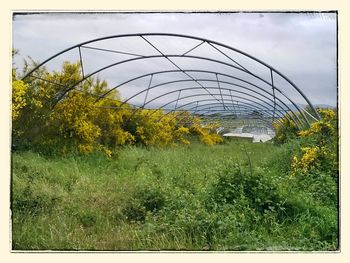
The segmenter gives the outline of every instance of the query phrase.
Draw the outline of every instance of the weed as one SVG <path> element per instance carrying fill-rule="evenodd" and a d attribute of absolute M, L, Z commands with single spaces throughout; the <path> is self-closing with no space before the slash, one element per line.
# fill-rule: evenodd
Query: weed
<path fill-rule="evenodd" d="M 121 148 L 116 156 L 108 158 L 102 154 L 94 153 L 90 155 L 72 155 L 64 157 L 45 157 L 29 152 L 17 152 L 13 154 L 12 215 L 13 249 L 108 250 L 270 250 L 334 250 L 338 249 L 337 182 L 331 173 L 318 171 L 308 176 L 290 177 L 288 173 L 290 158 L 298 144 L 288 143 L 283 145 L 265 144 L 256 144 L 235 140 L 228 140 L 224 144 L 208 147 L 198 143 L 173 148 L 131 147 Z M 246 148 L 242 153 L 240 147 Z"/>

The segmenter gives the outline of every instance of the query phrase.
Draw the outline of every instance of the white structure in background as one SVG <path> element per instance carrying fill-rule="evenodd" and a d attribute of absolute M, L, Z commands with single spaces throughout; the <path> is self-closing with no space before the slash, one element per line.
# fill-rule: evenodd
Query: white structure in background
<path fill-rule="evenodd" d="M 253 143 L 254 142 L 265 142 L 270 140 L 275 136 L 275 132 L 270 128 L 266 127 L 252 126 L 247 125 L 249 126 L 244 126 L 237 128 L 231 132 L 229 133 L 223 134 L 224 137 L 232 137 L 247 138 L 251 138 Z"/>

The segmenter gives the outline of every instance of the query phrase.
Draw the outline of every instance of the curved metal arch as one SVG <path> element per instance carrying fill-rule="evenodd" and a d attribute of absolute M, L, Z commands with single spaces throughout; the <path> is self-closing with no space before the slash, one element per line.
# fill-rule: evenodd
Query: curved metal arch
<path fill-rule="evenodd" d="M 249 101 L 253 103 L 257 104 L 267 109 L 269 109 L 267 107 L 260 103 L 261 102 L 265 103 L 268 106 L 274 106 L 259 98 L 241 91 L 236 91 L 234 92 L 240 93 L 246 95 L 253 98 L 257 99 L 259 102 L 248 99 L 248 98 L 237 96 L 219 93 L 217 94 L 213 94 L 211 95 L 220 96 L 228 96 L 231 98 L 239 98 L 244 100 L 245 101 Z M 159 106 L 160 109 L 173 103 L 177 101 L 179 101 L 183 99 L 194 97 L 194 96 L 190 95 L 192 96 L 181 97 L 166 103 L 166 104 Z M 180 89 L 181 91 L 194 90 L 200 90 L 203 88 L 199 87 L 193 87 L 189 88 L 186 88 Z M 163 97 L 163 95 L 161 95 L 150 100 L 142 106 L 145 106 L 158 99 L 162 97 Z M 229 90 L 234 91 L 234 90 L 229 89 L 225 88 L 211 87 L 206 87 L 208 88 L 216 90 Z M 167 93 L 164 96 L 179 92 L 178 91 L 180 90 L 174 90 L 176 91 L 171 91 Z M 198 93 L 194 95 L 203 96 L 208 96 L 208 94 L 204 93 Z M 281 113 L 280 117 L 283 117 L 286 112 L 277 110 L 277 112 Z M 216 99 L 215 100 L 220 102 L 220 100 Z"/>
<path fill-rule="evenodd" d="M 198 111 L 195 111 L 193 114 L 197 116 L 197 114 L 200 116 L 204 116 L 206 117 L 209 115 L 204 115 L 207 112 L 218 112 L 215 110 L 207 110 L 209 109 L 216 108 L 212 106 L 216 104 L 217 103 L 209 103 L 201 106 L 208 106 L 207 108 L 203 108 Z M 270 121 L 268 120 L 272 118 L 272 116 L 267 117 L 259 116 L 254 116 L 258 119 L 262 121 L 268 125 L 270 127 L 272 127 L 272 121 Z M 249 107 L 245 105 L 240 105 L 240 107 L 239 111 L 244 112 L 248 111 L 249 113 L 257 109 L 250 107 Z M 204 110 L 206 111 L 203 115 L 197 113 L 197 112 L 203 111 Z M 225 112 L 229 114 L 227 111 L 221 110 L 217 110 L 220 112 Z M 227 117 L 224 115 L 222 115 L 218 118 L 223 117 Z M 228 116 L 228 118 L 232 119 L 232 116 Z M 180 123 L 182 120 L 183 119 L 180 119 Z M 242 109 L 243 107 L 243 111 Z"/>
<path fill-rule="evenodd" d="M 241 85 L 230 82 L 220 80 L 204 79 L 197 79 L 197 81 L 205 81 L 218 83 L 222 83 L 239 87 L 253 92 L 254 93 L 259 95 L 274 103 L 274 105 L 270 105 L 268 106 L 273 106 L 275 105 L 279 107 L 284 113 L 288 115 L 292 118 L 294 122 L 297 122 L 302 123 L 299 117 L 286 105 L 288 109 L 288 110 L 284 109 L 280 104 L 276 104 L 275 101 L 260 93 L 254 90 Z M 146 88 L 131 96 L 121 104 L 123 105 L 127 103 L 132 99 L 138 96 L 155 88 L 157 88 L 165 85 L 183 82 L 188 82 L 188 81 L 192 82 L 194 80 L 174 80 L 176 81 L 171 81 L 162 83 Z M 218 87 L 206 87 L 204 88 L 211 89 L 215 89 L 217 88 L 223 90 L 227 90 L 237 92 L 256 98 L 250 94 L 230 89 Z M 178 89 L 178 90 L 170 92 L 164 93 L 161 95 L 157 97 L 157 99 L 161 98 L 170 94 L 181 91 L 186 89 Z M 261 88 L 258 89 L 265 91 L 265 92 L 270 95 L 274 95 Z M 289 112 L 291 112 L 294 117 L 291 116 Z M 148 103 L 148 102 L 143 105 L 144 106 L 150 103 Z M 278 100 L 280 101 L 285 105 L 279 98 Z M 219 101 L 219 98 L 215 100 Z M 148 101 L 150 102 L 154 101 L 153 99 L 152 101 Z M 293 118 L 295 117 L 296 119 Z"/>
<path fill-rule="evenodd" d="M 200 115 L 196 116 L 201 119 L 202 123 L 219 123 L 220 126 L 220 120 L 232 120 L 232 117 L 230 116 L 225 115 L 217 116 L 211 116 L 207 115 L 204 117 Z M 258 121 L 266 127 L 274 129 L 270 122 L 261 118 L 251 118 L 250 120 L 249 118 L 249 123 L 252 122 L 256 123 Z M 193 123 L 192 122 L 187 120 L 184 118 L 177 121 L 180 125 L 189 124 Z M 245 121 L 243 119 L 241 120 L 244 125 Z"/>
<path fill-rule="evenodd" d="M 275 95 L 272 93 L 270 93 L 266 90 L 256 85 L 255 84 L 240 78 L 230 75 L 219 72 L 214 71 L 202 70 L 168 70 L 164 71 L 161 71 L 149 73 L 130 79 L 114 87 L 119 88 L 124 85 L 133 81 L 149 76 L 153 76 L 164 73 L 183 72 L 181 71 L 188 72 L 197 72 L 204 73 L 215 74 L 235 79 L 243 82 L 253 86 L 254 87 L 264 92 L 273 97 Z M 280 98 L 276 97 L 276 101 L 277 100 L 286 107 L 288 111 L 292 113 L 296 118 L 300 120 L 299 118 L 289 106 L 283 102 Z M 142 90 L 138 93 L 133 96 L 134 97 L 141 94 L 146 91 L 151 89 L 155 87 L 154 86 Z M 231 84 L 250 90 L 252 90 L 244 86 L 233 83 Z M 286 98 L 286 96 L 277 88 L 275 89 L 278 91 Z M 284 108 L 278 104 L 278 106 L 282 109 Z M 130 100 L 131 98 L 132 97 L 127 98 Z M 169 83 L 173 83 L 175 82 L 171 82 Z M 257 93 L 256 91 L 253 92 Z"/>
<path fill-rule="evenodd" d="M 194 115 L 206 118 L 207 117 L 227 117 L 235 119 L 236 118 L 232 117 L 232 113 L 228 112 L 225 110 L 221 108 L 221 109 L 217 107 L 213 106 L 209 106 L 205 108 L 203 108 L 193 113 Z M 269 117 L 265 116 L 265 117 L 257 115 L 250 115 L 249 119 L 252 119 L 254 116 L 254 119 L 259 119 L 264 120 L 271 125 L 272 124 L 271 117 Z M 244 113 L 248 115 L 252 113 L 252 110 L 246 107 L 240 107 L 242 108 L 237 111 L 243 113 Z M 220 113 L 220 116 L 217 116 L 218 113 Z"/>
<path fill-rule="evenodd" d="M 257 110 L 262 109 L 268 109 L 267 107 L 255 101 L 250 100 L 250 99 L 238 96 L 223 94 L 222 94 L 223 96 L 231 98 L 237 98 L 245 100 L 243 101 L 239 101 L 241 103 L 246 103 L 244 101 L 250 101 L 251 102 L 257 104 L 261 106 L 261 108 L 257 107 L 257 106 L 253 108 Z M 203 93 L 199 94 L 196 94 L 190 95 L 183 97 L 179 98 L 178 100 L 181 100 L 191 98 L 195 98 L 201 96 L 208 96 L 207 94 Z M 173 100 L 163 105 L 164 107 L 168 105 L 177 101 L 177 100 Z M 212 95 L 218 96 L 221 94 L 219 93 L 215 94 Z M 159 107 L 160 109 L 163 107 Z M 149 114 L 152 115 L 153 113 Z M 201 88 L 196 88 L 199 89 Z"/>
<path fill-rule="evenodd" d="M 261 110 L 260 108 L 252 107 L 250 106 L 252 105 L 241 101 L 236 101 L 240 103 L 239 107 L 249 109 L 252 111 L 256 110 L 257 111 Z M 268 122 L 269 126 L 271 126 L 273 122 L 273 116 L 272 114 L 268 114 L 267 113 L 268 117 L 264 117 L 272 120 L 269 122 Z M 211 99 L 205 99 L 201 100 L 198 100 L 198 102 L 207 101 L 214 101 Z M 171 113 L 172 112 L 168 112 L 168 113 L 159 118 L 158 121 L 159 121 L 167 115 Z M 127 119 L 130 120 L 135 115 L 137 111 L 136 111 Z M 175 115 L 169 120 L 172 120 L 178 117 L 179 117 L 179 115 Z M 177 121 L 181 123 L 182 120 L 187 118 L 186 116 Z M 226 100 L 226 99 L 224 100 L 230 103 L 233 100 Z M 147 116 L 150 116 L 154 114 L 154 112 L 152 112 Z M 275 121 L 280 122 L 279 118 Z M 199 95 L 197 94 L 197 96 L 201 96 Z M 193 114 L 196 115 L 196 113 Z M 261 119 L 263 119 L 262 116 Z M 208 94 L 203 94 L 206 95 Z M 186 111 L 185 109 L 184 112 Z M 233 113 L 235 112 L 230 112 Z M 267 120 L 265 120 L 266 121 L 267 123 Z"/>
<path fill-rule="evenodd" d="M 236 107 L 243 108 L 247 111 L 252 111 L 257 110 L 257 108 L 246 106 L 252 104 L 241 104 L 245 102 L 239 101 L 234 101 L 240 103 L 239 105 L 235 104 L 231 104 Z M 173 116 L 170 120 L 177 118 L 182 114 L 189 111 L 193 109 L 195 109 L 195 107 L 190 108 L 192 109 L 184 109 L 178 108 L 177 112 L 182 112 L 178 114 Z M 125 108 L 118 106 L 109 106 L 103 107 L 102 105 L 102 108 L 109 109 L 123 109 L 135 111 L 136 114 L 135 108 Z M 168 112 L 161 116 L 158 120 L 159 121 L 167 115 L 168 115 L 175 112 L 173 108 L 169 109 L 167 108 L 163 108 L 163 110 L 169 110 Z M 268 122 L 266 118 L 272 119 L 272 115 L 269 115 L 269 117 L 265 117 L 265 120 L 262 115 L 261 118 L 256 118 L 263 121 L 268 124 L 269 127 L 271 127 L 272 121 Z M 214 101 L 211 99 L 205 99 L 203 100 L 197 100 L 199 101 L 197 102 L 207 101 Z M 195 103 L 198 101 L 194 101 L 193 101 L 186 104 L 183 104 L 183 106 L 188 105 Z M 177 121 L 182 124 L 182 120 L 187 118 L 187 116 L 186 116 Z M 232 100 L 228 100 L 226 99 L 224 100 L 228 102 L 227 105 L 232 106 L 228 103 L 232 102 Z M 143 108 L 135 106 L 138 110 L 142 110 Z M 221 103 L 215 102 L 217 103 L 212 103 L 215 104 L 219 105 L 222 107 Z M 275 120 L 277 122 L 281 122 L 280 118 Z M 154 109 L 154 111 L 158 111 L 160 109 Z M 268 110 L 264 110 L 262 111 L 269 112 L 269 110 Z M 153 114 L 153 113 L 146 115 L 149 116 Z M 226 115 L 222 115 L 223 119 Z M 200 105 L 198 106 L 204 106 L 202 105 L 204 104 Z M 235 112 L 230 112 L 231 114 Z M 229 117 L 232 119 L 232 116 Z M 196 114 L 196 112 L 193 113 Z M 149 110 L 151 109 L 146 109 Z M 241 118 L 236 118 L 239 119 Z M 244 123 L 244 118 L 243 121 Z"/>
<path fill-rule="evenodd" d="M 201 101 L 214 101 L 211 99 L 206 99 L 204 100 L 196 101 L 192 101 L 188 103 L 184 104 L 183 104 L 179 107 L 175 109 L 169 109 L 169 111 L 163 115 L 165 116 L 174 112 L 179 111 L 188 111 L 184 107 L 188 106 L 192 104 L 194 104 Z M 249 109 L 256 110 L 258 109 L 252 107 Z M 280 119 L 276 119 L 275 121 L 280 122 Z M 232 102 L 232 98 L 231 100 L 227 100 L 228 102 Z M 193 109 L 197 107 L 195 105 L 194 107 L 190 109 Z M 285 116 L 293 117 L 292 116 L 288 114 L 288 115 Z M 242 103 L 241 101 L 236 101 L 234 102 L 238 102 Z M 237 104 L 232 104 L 236 106 L 237 106 Z M 238 105 L 240 107 L 243 105 Z M 291 119 L 295 121 L 292 117 Z M 295 123 L 298 125 L 298 124 L 296 121 Z M 220 105 L 222 106 L 221 102 Z M 200 106 L 199 104 L 198 106 Z"/>
<path fill-rule="evenodd" d="M 208 123 L 207 122 L 209 119 L 209 123 L 219 123 L 220 126 L 220 120 L 232 120 L 232 117 L 229 115 L 212 116 L 203 114 L 199 114 L 198 117 L 201 118 L 204 123 Z M 264 127 L 272 128 L 273 129 L 272 123 L 260 117 L 256 117 L 258 118 L 250 118 L 249 121 L 250 124 L 253 120 L 256 124 L 257 119 Z M 179 123 L 182 123 L 180 119 Z M 217 113 L 221 113 L 219 112 L 214 112 Z M 244 119 L 242 122 L 244 123 Z M 210 121 L 213 120 L 212 122 Z M 224 111 L 223 113 L 225 113 Z"/>
<path fill-rule="evenodd" d="M 83 42 L 79 44 L 70 47 L 60 52 L 59 52 L 47 59 L 32 70 L 23 78 L 25 78 L 37 69 L 49 61 L 58 56 L 62 54 L 75 48 L 81 47 L 84 45 L 95 42 L 115 38 L 129 37 L 140 36 L 169 36 L 180 37 L 198 40 L 203 41 L 207 43 L 211 43 L 232 50 L 245 56 L 261 64 L 270 69 L 284 79 L 294 87 L 311 107 L 316 115 L 318 116 L 318 114 L 311 103 L 308 99 L 298 87 L 288 78 L 280 72 L 271 66 L 257 58 L 247 53 L 232 47 L 209 39 L 192 36 L 182 34 L 168 33 L 135 33 L 133 34 L 128 34 L 114 35 L 98 38 Z"/>
<path fill-rule="evenodd" d="M 58 99 L 59 102 L 68 92 L 72 90 L 78 85 L 87 79 L 104 70 L 108 69 L 112 67 L 126 63 L 143 59 L 158 58 L 162 58 L 165 56 L 163 55 L 152 55 L 154 56 L 149 56 L 139 57 L 118 62 L 110 64 L 110 65 L 103 67 L 98 70 L 95 71 L 84 77 L 79 81 L 70 87 L 67 88 Z M 267 82 L 267 81 L 256 75 L 248 71 L 243 70 L 231 64 L 216 60 L 208 58 L 197 56 L 193 56 L 171 55 L 166 55 L 166 58 L 177 58 L 182 57 L 198 59 L 215 62 L 229 66 L 246 73 L 258 79 L 271 86 L 271 84 Z M 274 86 L 272 84 L 272 88 L 279 91 L 288 101 L 290 101 L 302 116 L 308 126 L 309 122 L 304 113 L 297 104 L 292 101 L 289 97 L 285 95 L 278 89 Z M 109 91 L 104 94 L 99 97 L 102 98 L 106 96 L 111 92 L 119 87 L 120 86 L 116 86 L 112 88 Z M 313 107 L 312 104 L 310 107 L 314 108 Z"/>
<path fill-rule="evenodd" d="M 218 112 L 220 112 L 218 109 L 216 112 L 215 110 L 212 114 L 202 113 L 201 113 L 197 115 L 196 116 L 205 120 L 206 119 L 216 119 L 220 120 L 221 118 L 228 119 L 232 120 L 232 116 L 228 113 L 223 111 L 222 112 L 226 114 L 222 115 L 214 115 Z M 258 120 L 264 122 L 265 125 L 269 127 L 272 127 L 271 123 L 269 120 L 259 117 L 252 117 L 248 120 Z M 245 119 L 235 119 L 235 120 L 243 122 L 247 122 L 247 120 Z M 181 123 L 181 120 L 180 121 Z"/>
<path fill-rule="evenodd" d="M 250 107 L 251 104 L 247 104 L 241 101 L 234 101 L 241 104 L 232 104 L 232 105 L 236 106 L 234 107 L 245 108 L 247 112 L 248 110 L 251 111 L 257 110 L 265 112 L 271 112 L 271 110 L 262 110 L 255 107 Z M 176 112 L 172 107 L 172 109 L 162 108 L 165 110 L 169 110 L 168 112 L 163 115 L 157 120 L 159 121 L 167 115 Z M 189 109 L 184 109 L 178 108 L 178 110 L 176 111 L 183 112 L 188 112 L 196 108 L 194 107 L 193 107 Z M 118 106 L 119 107 L 111 106 L 106 106 L 105 109 L 126 109 L 122 107 Z M 145 109 L 143 108 L 135 106 L 137 108 L 127 108 L 128 110 L 132 110 L 135 113 L 139 110 Z M 232 100 L 225 99 L 225 102 L 227 106 L 231 106 L 230 103 L 232 103 Z M 197 100 L 199 101 L 197 102 L 207 101 L 214 101 L 211 99 L 204 99 L 202 100 Z M 195 103 L 197 101 L 193 101 L 186 104 L 183 104 L 183 106 L 189 105 Z M 176 118 L 181 115 L 181 113 L 179 114 L 174 116 L 171 120 Z M 271 113 L 269 116 L 264 118 L 268 118 L 272 119 L 273 117 Z M 280 122 L 281 120 L 276 118 L 275 122 Z M 222 108 L 222 104 L 215 102 L 217 103 L 212 103 L 215 104 L 220 105 Z M 154 112 L 151 112 L 151 113 L 147 115 L 150 116 L 154 114 Z M 132 118 L 135 115 L 131 115 L 128 120 Z M 156 111 L 160 109 L 158 109 L 154 109 L 154 111 Z M 233 112 L 235 115 L 235 112 L 231 111 L 231 115 Z M 269 122 L 270 125 L 273 122 Z M 200 105 L 198 106 L 202 106 L 204 105 Z M 193 113 L 196 114 L 196 112 Z M 146 109 L 149 110 L 151 109 Z"/>
<path fill-rule="evenodd" d="M 252 104 L 249 104 L 243 101 L 235 101 L 240 103 L 238 107 L 242 107 L 243 104 L 245 107 L 249 107 L 249 109 L 259 111 L 263 110 L 262 108 L 266 109 L 264 110 L 269 110 L 267 107 L 259 103 L 258 103 L 263 108 L 257 107 L 252 107 Z M 229 103 L 228 104 L 232 101 L 232 97 L 236 97 L 253 102 L 255 101 L 253 101 L 243 97 L 235 96 L 231 96 L 227 94 L 222 94 L 226 97 L 230 97 L 231 99 L 229 100 L 224 99 L 226 100 L 224 101 Z M 198 101 L 198 102 L 205 101 L 215 101 L 212 99 L 206 99 L 202 100 L 199 100 L 184 104 L 180 107 L 177 109 L 179 110 L 183 107 Z M 195 97 L 204 96 L 208 96 L 208 94 L 204 93 L 200 93 L 202 94 L 197 94 L 184 97 L 180 99 L 185 99 Z M 274 121 L 278 122 L 282 121 L 279 119 L 275 119 L 273 115 L 274 114 L 267 114 L 271 119 L 271 123 L 275 122 Z M 127 121 L 128 121 L 133 118 L 139 109 L 144 109 L 139 107 L 140 108 L 134 109 L 134 111 L 128 119 Z M 161 109 L 168 105 L 173 103 L 178 100 L 173 100 L 159 107 L 159 109 Z M 158 121 L 160 121 L 162 118 L 175 111 L 176 110 L 171 110 L 165 114 L 161 117 L 160 117 Z M 148 116 L 152 116 L 155 112 L 151 112 Z M 217 96 L 220 94 L 212 94 Z M 232 111 L 232 113 L 236 114 L 236 113 Z M 174 120 L 176 116 L 172 118 Z M 199 87 L 195 89 L 200 89 Z M 183 110 L 186 111 L 186 109 Z"/>
<path fill-rule="evenodd" d="M 184 91 L 200 89 L 204 89 L 200 87 L 189 87 L 187 88 L 183 88 L 167 92 L 152 99 L 146 102 L 143 106 L 145 106 L 156 100 L 171 94 Z M 242 94 L 247 95 L 258 100 L 259 101 L 263 102 L 267 105 L 269 106 L 273 106 L 273 104 L 270 104 L 264 100 L 262 100 L 262 99 L 245 92 L 231 89 L 226 88 L 222 88 L 213 86 L 208 86 L 210 87 L 206 87 L 207 89 L 218 90 L 222 90 L 234 92 Z M 182 80 L 178 81 L 175 82 L 182 82 L 191 81 L 189 80 Z M 222 100 L 215 98 L 213 99 L 219 102 Z M 129 100 L 125 101 L 120 105 L 124 105 Z M 269 100 L 271 99 L 266 98 Z M 220 94 L 219 94 L 220 96 L 222 95 Z M 284 112 L 286 111 L 281 111 Z"/>
<path fill-rule="evenodd" d="M 136 34 L 132 34 L 116 35 L 98 38 L 80 43 L 64 50 L 52 56 L 33 69 L 25 76 L 22 78 L 24 79 L 31 75 L 35 71 L 49 61 L 58 56 L 75 48 L 79 49 L 80 59 L 81 57 L 81 48 L 92 48 L 84 45 L 113 38 L 134 37 L 140 37 L 148 43 L 162 55 L 156 56 L 146 56 L 128 53 L 130 55 L 138 56 L 135 60 L 156 57 L 162 57 L 167 59 L 175 65 L 168 57 L 184 57 L 189 58 L 204 59 L 208 61 L 216 62 L 227 65 L 250 75 L 264 82 L 273 88 L 273 92 L 277 91 L 287 99 L 296 108 L 307 124 L 309 123 L 307 118 L 306 118 L 302 109 L 280 90 L 273 85 L 273 73 L 278 75 L 292 86 L 301 96 L 305 100 L 312 110 L 317 119 L 320 118 L 316 110 L 308 99 L 296 85 L 281 73 L 269 65 L 258 59 L 244 52 L 224 44 L 203 38 L 179 34 L 163 33 L 140 33 Z M 146 38 L 148 36 L 161 36 L 185 38 L 202 41 L 193 48 L 180 56 L 178 55 L 174 55 L 164 54 Z M 251 72 L 230 57 L 218 47 L 229 49 L 255 61 L 264 66 L 271 71 L 271 77 L 272 83 L 270 83 Z M 228 63 L 203 57 L 193 56 L 188 56 L 187 54 L 202 44 L 206 43 L 213 48 L 240 67 L 238 67 Z M 83 79 L 75 84 L 74 87 L 68 87 L 63 93 L 62 97 L 73 88 L 93 74 L 91 74 L 85 77 L 83 72 Z M 109 66 L 101 68 L 98 72 L 106 69 L 114 65 L 109 65 Z M 125 60 L 121 63 L 126 63 L 133 60 Z M 274 101 L 278 98 L 273 93 Z M 111 51 L 110 49 L 105 51 Z"/>
<path fill-rule="evenodd" d="M 223 109 L 222 105 L 214 102 L 213 103 L 209 103 L 203 104 L 190 108 L 186 111 L 191 112 L 193 111 L 193 114 L 197 114 L 198 112 L 207 111 L 208 111 L 208 107 L 209 109 L 213 109 L 220 108 L 220 110 L 229 111 L 227 110 Z M 249 112 L 247 113 L 254 112 L 255 109 L 257 112 L 257 109 L 252 107 L 249 107 L 243 104 L 240 104 L 240 105 L 232 103 L 232 101 L 228 100 L 224 100 L 230 102 L 226 104 L 229 107 L 234 107 L 234 110 L 227 113 L 230 114 L 235 114 L 237 110 L 237 112 Z M 270 112 L 273 110 L 261 110 L 259 112 Z M 201 102 L 205 101 L 206 100 L 202 100 Z M 266 116 L 273 117 L 269 115 L 268 115 Z M 237 102 L 239 101 L 235 101 L 233 102 Z"/>
<path fill-rule="evenodd" d="M 253 111 L 255 110 L 260 111 L 260 110 L 254 107 L 251 107 L 251 105 L 240 101 L 235 101 L 233 102 L 238 102 L 240 103 L 239 106 L 241 108 L 247 109 Z M 210 102 L 214 100 L 209 99 L 204 99 L 202 100 L 196 100 L 199 102 Z M 187 110 L 183 110 L 184 112 L 194 110 L 196 109 L 196 106 L 193 107 Z M 228 106 L 230 102 L 231 104 L 236 106 L 238 105 L 233 103 L 232 104 L 232 100 L 227 99 L 228 104 Z M 271 114 L 267 114 L 267 118 L 272 119 L 273 115 Z M 218 104 L 214 102 L 207 105 L 211 105 Z M 192 104 L 193 102 L 189 103 L 185 106 Z M 278 119 L 275 121 L 280 122 L 280 120 Z M 166 115 L 171 113 L 172 112 L 168 112 Z M 272 120 L 271 120 L 270 124 L 274 121 Z M 196 111 L 193 113 L 196 114 Z M 179 112 L 181 110 L 180 108 Z M 230 112 L 233 113 L 235 112 Z M 175 118 L 174 116 L 173 118 Z"/>

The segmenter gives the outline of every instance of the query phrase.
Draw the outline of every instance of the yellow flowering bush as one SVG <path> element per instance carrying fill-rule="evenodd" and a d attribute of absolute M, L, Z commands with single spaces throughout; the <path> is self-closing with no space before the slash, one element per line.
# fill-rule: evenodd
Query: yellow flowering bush
<path fill-rule="evenodd" d="M 190 132 L 188 128 L 183 126 L 181 126 L 176 129 L 175 129 L 174 133 L 174 137 L 176 140 L 177 141 L 182 144 L 186 144 L 186 145 L 190 144 L 190 141 L 186 139 L 185 140 L 185 136 L 189 134 Z"/>
<path fill-rule="evenodd" d="M 78 150 L 82 153 L 89 153 L 93 152 L 94 149 L 92 145 L 88 144 L 79 144 L 78 146 Z"/>
<path fill-rule="evenodd" d="M 100 144 L 112 149 L 118 146 L 135 143 L 135 136 L 128 131 L 126 131 L 123 127 L 125 119 L 129 118 L 130 114 L 130 110 L 127 105 L 121 108 L 115 109 L 112 107 L 120 107 L 121 103 L 118 92 L 114 91 L 115 92 L 109 93 L 108 97 L 99 100 L 97 103 L 93 104 L 96 115 L 94 119 L 94 123 L 98 125 L 101 130 L 101 135 L 99 139 Z M 101 94 L 105 92 L 108 88 L 106 82 L 101 82 L 101 85 L 96 85 L 97 94 Z"/>
<path fill-rule="evenodd" d="M 317 134 L 323 131 L 331 130 L 332 128 L 332 126 L 328 123 L 326 123 L 322 121 L 317 121 L 319 122 L 312 123 L 309 130 L 305 130 L 298 132 L 298 135 L 302 137 L 307 137 L 314 134 Z"/>
<path fill-rule="evenodd" d="M 120 145 L 133 144 L 135 141 L 135 136 L 126 131 L 125 131 L 119 127 L 119 128 L 113 130 L 115 143 L 116 145 Z"/>
<path fill-rule="evenodd" d="M 321 120 L 316 122 L 312 123 L 309 129 L 301 131 L 297 134 L 301 137 L 306 137 L 314 135 L 331 136 L 335 136 L 337 132 L 336 120 L 337 122 L 335 111 L 331 109 L 317 109 L 320 114 L 322 118 Z"/>
<path fill-rule="evenodd" d="M 302 153 L 301 157 L 294 156 L 292 160 L 291 166 L 292 168 L 292 175 L 294 175 L 300 171 L 304 173 L 306 173 L 311 169 L 318 167 L 320 164 L 320 160 L 323 152 L 319 146 L 316 146 L 312 147 L 302 147 L 301 149 Z"/>
<path fill-rule="evenodd" d="M 282 118 L 281 118 L 279 122 L 275 122 L 274 121 L 273 126 L 275 130 L 275 136 L 274 141 L 277 143 L 284 143 L 291 138 L 293 138 L 296 134 L 298 130 L 298 128 L 294 121 L 293 121 L 286 116 Z"/>
<path fill-rule="evenodd" d="M 19 119 L 18 118 L 22 110 L 27 104 L 26 97 L 26 93 L 28 88 L 27 84 L 20 80 L 14 80 L 12 83 L 12 116 L 13 120 Z"/>
<path fill-rule="evenodd" d="M 57 104 L 52 114 L 55 123 L 58 127 L 58 131 L 59 133 L 58 138 L 62 137 L 66 139 L 63 144 L 68 147 L 78 147 L 78 150 L 82 153 L 90 153 L 99 147 L 98 139 L 101 134 L 101 130 L 99 126 L 94 123 L 94 119 L 96 116 L 96 112 L 93 105 L 94 99 L 83 93 L 73 91 L 67 95 L 66 99 Z M 58 145 L 63 143 L 61 142 L 57 142 Z"/>
<path fill-rule="evenodd" d="M 90 153 L 96 151 L 102 152 L 108 156 L 112 155 L 113 149 L 128 144 L 142 144 L 148 146 L 161 146 L 190 143 L 189 139 L 191 135 L 198 136 L 203 143 L 210 145 L 222 142 L 222 137 L 215 133 L 215 126 L 202 126 L 199 119 L 192 116 L 187 112 L 182 112 L 181 116 L 176 113 L 166 114 L 161 110 L 151 110 L 147 109 L 135 110 L 130 105 L 122 103 L 118 92 L 115 90 L 96 102 L 96 95 L 100 96 L 109 90 L 107 83 L 98 79 L 92 78 L 79 84 L 76 88 L 65 93 L 66 89 L 82 79 L 79 63 L 71 63 L 65 62 L 60 71 L 48 72 L 44 67 L 35 73 L 37 77 L 29 77 L 28 82 L 17 80 L 14 72 L 13 91 L 13 118 L 14 140 L 23 146 L 25 141 L 31 148 L 36 147 L 39 151 L 52 152 L 54 148 L 56 152 L 67 153 L 71 151 L 76 151 L 82 153 Z"/>
<path fill-rule="evenodd" d="M 305 174 L 317 170 L 327 171 L 336 176 L 338 169 L 337 151 L 338 149 L 337 119 L 336 112 L 332 109 L 318 109 L 322 119 L 319 121 L 312 123 L 309 128 L 298 132 L 297 135 L 301 140 L 303 147 L 301 147 L 301 154 L 299 153 L 293 156 L 291 164 L 292 175 L 301 174 Z"/>
<path fill-rule="evenodd" d="M 223 142 L 223 137 L 216 133 L 216 131 L 217 125 L 206 125 L 204 126 L 198 123 L 194 123 L 190 128 L 190 132 L 198 136 L 202 142 L 208 145 L 214 145 Z"/>
<path fill-rule="evenodd" d="M 188 144 L 190 142 L 184 138 L 189 132 L 188 128 L 182 126 L 178 126 L 177 122 L 173 115 L 165 115 L 162 110 L 150 110 L 144 109 L 137 112 L 132 119 L 132 126 L 136 127 L 134 132 L 136 140 L 139 143 L 150 146 L 164 146 L 172 144 L 176 142 L 184 144 Z"/>
<path fill-rule="evenodd" d="M 332 121 L 336 119 L 337 117 L 337 115 L 334 109 L 327 109 L 319 108 L 318 111 L 322 117 L 325 121 Z"/>

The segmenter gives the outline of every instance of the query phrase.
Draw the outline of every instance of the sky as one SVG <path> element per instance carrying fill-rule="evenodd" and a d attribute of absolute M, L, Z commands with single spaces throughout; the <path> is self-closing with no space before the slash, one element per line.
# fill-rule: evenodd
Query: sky
<path fill-rule="evenodd" d="M 259 59 L 281 72 L 297 85 L 313 104 L 324 104 L 336 106 L 337 100 L 337 85 L 336 81 L 337 73 L 337 40 L 336 15 L 332 13 L 142 13 L 99 13 L 95 14 L 63 13 L 51 13 L 47 14 L 15 15 L 13 21 L 13 47 L 19 50 L 19 54 L 14 61 L 19 68 L 23 65 L 22 60 L 29 56 L 38 61 L 42 61 L 56 53 L 71 46 L 92 39 L 112 35 L 149 32 L 166 33 L 175 33 L 195 36 L 212 40 L 234 47 Z M 183 44 L 174 40 L 172 48 L 183 50 L 194 45 L 198 42 Z M 134 51 L 132 44 L 127 41 L 121 44 L 123 51 Z M 148 47 L 139 45 L 137 51 L 142 52 Z M 203 44 L 203 50 L 196 51 L 208 54 L 213 51 L 205 50 Z M 102 55 L 94 62 L 103 64 Z M 133 67 L 135 71 L 142 71 L 141 65 Z M 165 48 L 163 40 L 159 40 L 159 45 Z M 84 50 L 87 58 L 93 54 Z M 112 73 L 108 72 L 105 78 L 109 79 Z M 163 68 L 162 64 L 156 66 Z M 123 72 L 118 72 L 119 76 Z"/>

